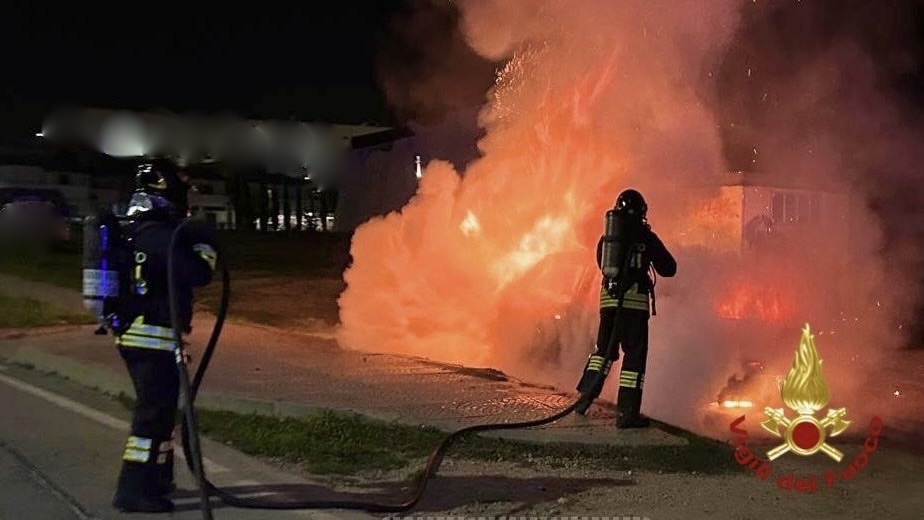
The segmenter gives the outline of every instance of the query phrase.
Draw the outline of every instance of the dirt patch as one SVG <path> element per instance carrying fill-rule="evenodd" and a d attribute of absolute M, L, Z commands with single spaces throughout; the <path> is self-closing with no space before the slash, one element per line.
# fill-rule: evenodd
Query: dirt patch
<path fill-rule="evenodd" d="M 228 314 L 233 319 L 241 322 L 289 329 L 302 333 L 332 335 L 338 319 L 337 299 L 345 286 L 342 278 L 326 277 L 310 277 L 270 276 L 257 273 L 234 277 Z M 196 310 L 213 311 L 217 308 L 221 287 L 216 283 L 201 291 Z"/>

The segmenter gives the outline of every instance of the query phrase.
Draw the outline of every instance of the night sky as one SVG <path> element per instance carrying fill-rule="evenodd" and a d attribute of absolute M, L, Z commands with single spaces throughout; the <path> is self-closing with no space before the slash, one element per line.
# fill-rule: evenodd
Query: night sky
<path fill-rule="evenodd" d="M 3 72 L 0 84 L 0 135 L 5 138 L 30 135 L 40 127 L 42 115 L 55 105 L 70 104 L 137 109 L 165 108 L 173 111 L 232 112 L 251 117 L 288 118 L 348 123 L 372 122 L 391 123 L 391 113 L 380 92 L 376 69 L 376 54 L 380 43 L 390 35 L 393 16 L 406 3 L 399 0 L 377 0 L 373 1 L 301 2 L 282 7 L 250 2 L 226 3 L 208 9 L 190 1 L 182 11 L 169 4 L 145 3 L 114 3 L 112 7 L 95 7 L 92 2 L 59 3 L 8 1 L 0 8 L 0 62 Z"/>
<path fill-rule="evenodd" d="M 466 51 L 450 9 L 438 8 L 427 0 L 355 0 L 290 2 L 286 5 L 226 2 L 217 7 L 202 7 L 199 2 L 186 2 L 183 9 L 156 3 L 123 3 L 99 8 L 93 2 L 59 3 L 7 0 L 0 8 L 0 140 L 31 137 L 52 107 L 69 104 L 146 110 L 162 108 L 178 112 L 231 112 L 254 118 L 294 118 L 311 122 L 399 124 L 401 116 L 423 120 L 428 114 L 406 109 L 397 115 L 381 91 L 382 66 L 387 67 L 394 92 L 403 92 L 422 75 L 446 75 L 451 85 L 468 84 L 472 88 L 445 93 L 470 104 L 480 102 L 493 77 L 494 66 Z M 789 56 L 779 63 L 798 63 L 801 56 L 814 52 L 806 40 L 821 42 L 843 33 L 858 41 L 877 57 L 884 83 L 918 106 L 924 106 L 924 81 L 920 64 L 924 62 L 924 0 L 890 0 L 882 5 L 873 1 L 814 0 L 810 3 L 769 0 L 758 5 L 771 10 L 786 4 L 779 16 L 762 18 L 763 27 L 744 27 L 729 56 L 729 70 L 736 71 L 754 49 Z M 410 11 L 426 11 L 426 30 L 402 28 Z M 880 13 L 891 13 L 901 19 L 891 20 Z M 896 27 L 913 27 L 917 30 L 895 31 Z M 742 136 L 725 136 L 730 142 Z M 874 17 L 878 23 L 864 23 Z"/>

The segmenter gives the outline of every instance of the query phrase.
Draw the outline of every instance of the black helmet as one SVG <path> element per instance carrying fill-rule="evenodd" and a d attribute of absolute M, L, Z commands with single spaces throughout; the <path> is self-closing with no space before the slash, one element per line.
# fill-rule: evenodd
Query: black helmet
<path fill-rule="evenodd" d="M 184 216 L 188 208 L 187 197 L 189 186 L 181 176 L 176 166 L 167 160 L 157 159 L 138 165 L 135 181 L 135 190 L 130 203 L 128 212 L 129 216 L 150 211 L 163 212 L 175 216 Z"/>
<path fill-rule="evenodd" d="M 617 212 L 634 216 L 641 220 L 645 220 L 647 215 L 648 206 L 640 192 L 633 189 L 627 189 L 618 196 L 615 207 Z"/>

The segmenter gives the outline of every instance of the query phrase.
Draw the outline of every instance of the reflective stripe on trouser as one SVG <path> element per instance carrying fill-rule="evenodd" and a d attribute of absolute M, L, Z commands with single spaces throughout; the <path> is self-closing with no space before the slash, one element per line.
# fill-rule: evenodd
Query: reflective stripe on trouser
<path fill-rule="evenodd" d="M 154 442 L 153 439 L 134 436 L 130 436 L 127 441 L 125 450 L 122 457 L 123 461 L 142 463 L 146 463 L 150 461 L 152 448 Z"/>
<path fill-rule="evenodd" d="M 641 373 L 629 370 L 621 370 L 620 375 L 620 380 L 619 387 L 636 388 L 640 389 L 643 387 L 644 373 Z"/>
<path fill-rule="evenodd" d="M 596 355 L 592 355 L 589 359 L 586 367 L 588 371 L 603 372 L 608 372 L 609 366 L 606 361 L 602 356 Z"/>
<path fill-rule="evenodd" d="M 166 441 L 162 441 L 159 446 L 157 454 L 154 462 L 159 465 L 165 464 L 168 460 L 168 456 L 172 454 L 173 450 L 173 440 L 171 439 Z"/>
<path fill-rule="evenodd" d="M 127 347 L 141 348 L 159 350 L 173 351 L 175 346 L 174 334 L 172 328 L 150 325 L 143 323 L 143 316 L 136 319 L 125 333 L 115 338 L 116 345 Z"/>
<path fill-rule="evenodd" d="M 635 418 L 639 416 L 641 408 L 642 395 L 643 391 L 644 373 L 641 373 L 629 370 L 622 370 L 620 373 L 620 380 L 617 395 L 617 414 L 622 420 Z"/>
<path fill-rule="evenodd" d="M 169 491 L 172 486 L 174 479 L 174 441 L 172 440 L 161 443 L 161 450 L 158 454 L 156 461 L 155 478 L 158 488 L 165 491 Z"/>
<path fill-rule="evenodd" d="M 638 291 L 638 285 L 635 284 L 627 290 L 623 296 L 622 303 L 622 308 L 635 310 L 650 311 L 649 295 Z M 619 303 L 617 299 L 610 295 L 605 287 L 601 287 L 600 302 L 600 307 L 605 308 L 618 307 Z"/>
<path fill-rule="evenodd" d="M 158 442 L 155 450 L 155 442 L 153 439 L 134 436 L 129 436 L 122 459 L 128 462 L 146 463 L 163 464 L 167 462 L 168 456 L 173 450 L 173 444 L 172 440 Z"/>
<path fill-rule="evenodd" d="M 595 354 L 590 356 L 581 379 L 577 386 L 577 391 L 583 394 L 589 394 L 593 398 L 597 397 L 602 389 L 603 385 L 612 365 L 612 361 L 600 355 Z"/>

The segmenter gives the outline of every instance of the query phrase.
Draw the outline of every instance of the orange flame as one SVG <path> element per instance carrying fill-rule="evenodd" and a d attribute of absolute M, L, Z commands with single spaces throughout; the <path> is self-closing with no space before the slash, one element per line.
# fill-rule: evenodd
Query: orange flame
<path fill-rule="evenodd" d="M 783 323 L 792 317 L 794 310 L 782 290 L 777 285 L 753 281 L 736 281 L 731 283 L 729 288 L 720 296 L 716 304 L 716 310 L 719 317 L 726 319 L 742 320 L 753 319 L 773 323 Z"/>
<path fill-rule="evenodd" d="M 706 202 L 696 217 L 688 217 L 694 203 L 715 196 L 715 174 L 724 169 L 719 131 L 699 88 L 699 67 L 712 59 L 727 11 L 706 2 L 695 19 L 710 21 L 701 28 L 702 46 L 686 40 L 680 53 L 675 39 L 657 35 L 668 22 L 681 34 L 689 35 L 690 17 L 672 5 L 650 6 L 648 2 L 620 4 L 599 0 L 576 7 L 569 3 L 522 0 L 490 0 L 462 3 L 462 26 L 473 49 L 492 59 L 507 60 L 478 118 L 485 135 L 477 142 L 481 155 L 460 174 L 447 162 L 432 161 L 423 169 L 416 194 L 400 211 L 364 223 L 354 233 L 351 252 L 353 263 L 344 275 L 347 286 L 339 300 L 341 325 L 336 339 L 344 348 L 384 351 L 501 368 L 517 376 L 569 385 L 593 344 L 597 330 L 600 274 L 595 265 L 595 246 L 604 226 L 604 215 L 623 188 L 638 188 L 651 203 L 651 221 L 656 232 L 679 258 L 686 243 L 729 249 L 739 228 L 735 198 L 726 192 L 716 201 Z M 683 187 L 693 184 L 712 190 L 703 196 L 689 193 Z M 685 230 L 690 241 L 674 240 L 678 232 Z M 678 297 L 664 290 L 662 303 Z M 614 18 L 621 20 L 623 30 L 614 29 Z M 705 8 L 717 16 L 700 16 Z"/>
<path fill-rule="evenodd" d="M 503 133 L 504 141 L 492 142 L 493 135 L 486 137 L 481 146 L 495 149 L 460 176 L 446 163 L 435 161 L 426 166 L 416 195 L 401 212 L 366 222 L 355 231 L 352 249 L 353 265 L 345 273 L 347 288 L 340 298 L 341 324 L 337 340 L 350 348 L 388 351 L 430 357 L 452 362 L 502 364 L 505 356 L 517 357 L 517 350 L 554 347 L 536 331 L 540 322 L 565 312 L 574 301 L 586 312 L 596 310 L 583 302 L 585 294 L 592 292 L 588 278 L 595 276 L 593 248 L 602 229 L 604 210 L 612 205 L 625 172 L 621 150 L 588 124 L 600 87 L 614 71 L 610 61 L 575 84 L 549 93 L 530 115 Z M 588 344 L 593 327 L 579 320 L 560 320 L 581 343 Z"/>
<path fill-rule="evenodd" d="M 679 246 L 691 247 L 695 246 L 703 247 L 712 252 L 737 252 L 741 244 L 741 211 L 741 193 L 734 187 L 723 187 L 717 196 L 704 200 L 692 209 L 684 220 L 684 224 L 674 234 L 675 243 Z"/>

